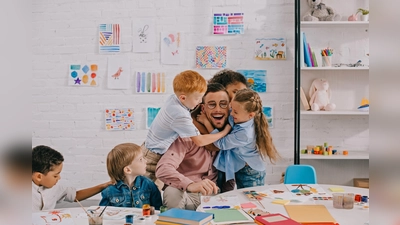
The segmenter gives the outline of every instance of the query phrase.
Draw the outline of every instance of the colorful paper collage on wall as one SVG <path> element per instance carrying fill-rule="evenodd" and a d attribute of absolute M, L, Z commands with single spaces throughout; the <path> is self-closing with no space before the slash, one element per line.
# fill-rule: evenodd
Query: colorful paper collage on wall
<path fill-rule="evenodd" d="M 264 108 L 263 106 L 263 112 L 267 119 L 268 125 L 269 128 L 273 128 L 274 126 L 274 122 L 273 107 L 269 106 L 265 106 Z"/>
<path fill-rule="evenodd" d="M 153 52 L 155 51 L 156 41 L 155 20 L 153 19 L 135 19 L 133 23 L 133 52 Z"/>
<path fill-rule="evenodd" d="M 286 39 L 284 38 L 257 38 L 255 41 L 255 58 L 259 60 L 285 60 L 286 58 Z"/>
<path fill-rule="evenodd" d="M 213 34 L 244 34 L 244 25 L 243 23 L 244 13 L 240 12 L 235 12 L 233 13 L 214 13 L 213 16 Z"/>
<path fill-rule="evenodd" d="M 149 129 L 156 116 L 160 110 L 162 108 L 158 107 L 147 107 L 146 110 L 146 129 Z"/>
<path fill-rule="evenodd" d="M 136 92 L 139 93 L 165 93 L 166 91 L 166 77 L 165 72 L 140 71 L 136 71 L 135 73 L 136 81 Z"/>
<path fill-rule="evenodd" d="M 120 52 L 120 25 L 118 24 L 100 24 L 99 27 L 99 52 L 102 53 L 111 53 Z"/>
<path fill-rule="evenodd" d="M 117 131 L 130 130 L 134 130 L 135 128 L 134 115 L 134 109 L 132 108 L 122 108 L 120 109 L 105 109 L 105 129 L 109 131 Z"/>
<path fill-rule="evenodd" d="M 161 63 L 164 64 L 183 64 L 184 62 L 184 57 L 183 40 L 182 33 L 180 32 L 161 32 Z"/>
<path fill-rule="evenodd" d="M 109 89 L 129 89 L 130 83 L 130 79 L 131 75 L 129 57 L 127 56 L 109 56 L 108 59 L 107 84 Z"/>
<path fill-rule="evenodd" d="M 97 80 L 98 74 L 97 76 L 98 71 L 98 67 L 97 64 L 70 64 L 69 67 L 68 81 L 68 85 L 75 86 L 96 86 L 98 85 Z"/>
<path fill-rule="evenodd" d="M 237 70 L 237 71 L 245 76 L 249 85 L 249 89 L 250 88 L 255 91 L 261 93 L 266 92 L 267 87 L 266 80 L 266 70 Z"/>
<path fill-rule="evenodd" d="M 71 215 L 71 212 L 68 210 L 54 210 L 46 212 L 46 211 L 32 213 L 32 225 L 47 225 L 51 224 L 64 225 L 75 225 L 74 220 Z"/>
<path fill-rule="evenodd" d="M 227 48 L 226 46 L 197 46 L 196 49 L 196 68 L 226 68 Z"/>

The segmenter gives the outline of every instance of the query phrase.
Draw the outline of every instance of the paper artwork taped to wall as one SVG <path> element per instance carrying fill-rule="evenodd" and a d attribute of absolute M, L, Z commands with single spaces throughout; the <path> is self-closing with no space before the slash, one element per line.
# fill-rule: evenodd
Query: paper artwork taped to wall
<path fill-rule="evenodd" d="M 274 126 L 274 121 L 273 108 L 269 106 L 265 106 L 264 108 L 263 106 L 263 112 L 267 119 L 268 125 L 269 128 L 273 128 Z"/>
<path fill-rule="evenodd" d="M 166 78 L 165 72 L 161 72 L 141 71 L 137 71 L 135 72 L 136 82 L 136 92 L 139 93 L 165 93 L 166 91 L 166 86 L 165 82 Z"/>
<path fill-rule="evenodd" d="M 196 68 L 226 68 L 227 47 L 225 46 L 197 46 L 196 49 Z"/>
<path fill-rule="evenodd" d="M 98 85 L 97 81 L 98 65 L 96 64 L 70 64 L 69 66 L 68 81 L 68 85 L 73 86 L 96 86 Z"/>
<path fill-rule="evenodd" d="M 214 13 L 213 16 L 213 34 L 244 34 L 244 26 L 243 21 L 244 17 L 244 13 L 240 12 L 236 12 L 232 13 Z"/>
<path fill-rule="evenodd" d="M 48 225 L 52 224 L 63 225 L 73 225 L 75 224 L 73 219 L 69 210 L 52 210 L 50 211 L 44 211 L 32 213 L 32 225 Z"/>
<path fill-rule="evenodd" d="M 240 70 L 236 71 L 238 72 L 245 76 L 249 85 L 249 89 L 250 88 L 255 91 L 261 93 L 266 92 L 267 87 L 266 80 L 266 70 Z"/>
<path fill-rule="evenodd" d="M 182 33 L 180 32 L 161 32 L 161 63 L 164 64 L 183 64 L 184 62 L 183 40 Z"/>
<path fill-rule="evenodd" d="M 105 129 L 108 131 L 117 131 L 130 130 L 134 130 L 135 128 L 134 115 L 134 109 L 132 108 L 122 108 L 120 109 L 105 109 Z"/>
<path fill-rule="evenodd" d="M 155 19 L 138 19 L 133 21 L 133 52 L 154 52 L 155 50 L 156 42 L 155 44 L 156 38 L 155 23 Z"/>
<path fill-rule="evenodd" d="M 260 60 L 285 60 L 286 58 L 286 39 L 284 38 L 257 38 L 255 41 L 255 59 Z"/>
<path fill-rule="evenodd" d="M 118 24 L 100 24 L 99 27 L 99 52 L 102 53 L 113 53 L 120 52 L 120 25 Z"/>
<path fill-rule="evenodd" d="M 146 110 L 146 129 L 149 129 L 156 116 L 160 110 L 162 108 L 158 107 L 147 107 Z"/>
<path fill-rule="evenodd" d="M 125 56 L 109 56 L 108 59 L 107 83 L 109 89 L 129 89 L 130 83 L 130 78 L 131 74 L 130 69 L 129 57 Z"/>

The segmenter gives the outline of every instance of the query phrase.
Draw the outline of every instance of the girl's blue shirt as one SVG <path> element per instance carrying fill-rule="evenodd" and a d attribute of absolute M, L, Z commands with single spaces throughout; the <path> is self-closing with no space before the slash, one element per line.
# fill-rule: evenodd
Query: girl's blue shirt
<path fill-rule="evenodd" d="M 265 171 L 265 164 L 260 155 L 257 149 L 256 144 L 256 135 L 254 125 L 254 117 L 248 121 L 238 124 L 234 124 L 233 116 L 229 116 L 228 121 L 232 128 L 231 132 L 229 134 L 215 142 L 213 144 L 221 150 L 217 156 L 213 164 L 217 169 L 226 173 L 226 180 L 235 179 L 235 173 L 241 169 L 247 164 L 253 169 L 260 171 Z M 219 131 L 217 129 L 210 133 L 216 133 Z"/>

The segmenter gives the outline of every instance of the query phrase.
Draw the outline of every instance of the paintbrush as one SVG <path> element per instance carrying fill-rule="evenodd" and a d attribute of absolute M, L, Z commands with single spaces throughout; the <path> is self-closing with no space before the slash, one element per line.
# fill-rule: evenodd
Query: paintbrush
<path fill-rule="evenodd" d="M 107 205 L 106 205 L 99 215 L 100 218 L 107 207 Z"/>
<path fill-rule="evenodd" d="M 256 196 L 256 194 L 255 196 L 253 192 L 251 192 L 251 194 L 258 202 L 265 210 L 265 208 L 264 206 L 260 201 L 261 198 Z"/>
<path fill-rule="evenodd" d="M 79 201 L 78 199 L 75 199 L 76 201 L 85 212 L 92 222 L 95 223 L 95 221 L 94 220 L 86 210 Z"/>

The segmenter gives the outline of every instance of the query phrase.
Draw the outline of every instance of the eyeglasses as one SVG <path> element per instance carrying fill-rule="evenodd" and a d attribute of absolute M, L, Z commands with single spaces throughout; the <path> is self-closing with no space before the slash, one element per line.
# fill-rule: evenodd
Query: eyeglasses
<path fill-rule="evenodd" d="M 206 105 L 208 109 L 214 109 L 217 105 L 218 104 L 214 101 L 210 102 L 204 104 Z M 229 104 L 229 102 L 227 101 L 223 101 L 219 102 L 219 107 L 223 109 L 227 108 Z"/>

